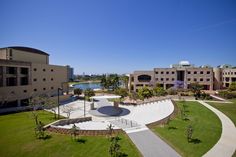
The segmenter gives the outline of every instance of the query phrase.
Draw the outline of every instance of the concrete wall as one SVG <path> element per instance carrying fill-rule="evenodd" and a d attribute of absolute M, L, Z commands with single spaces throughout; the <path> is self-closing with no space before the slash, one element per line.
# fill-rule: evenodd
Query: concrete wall
<path fill-rule="evenodd" d="M 30 62 L 42 64 L 48 64 L 49 62 L 48 56 L 46 55 L 45 55 L 34 53 L 27 52 L 19 50 L 11 49 L 12 51 L 12 60 L 21 61 Z"/>

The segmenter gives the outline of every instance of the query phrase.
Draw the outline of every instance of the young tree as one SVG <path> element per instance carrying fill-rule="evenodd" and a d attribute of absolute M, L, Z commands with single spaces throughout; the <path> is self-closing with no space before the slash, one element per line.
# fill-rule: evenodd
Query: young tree
<path fill-rule="evenodd" d="M 77 139 L 77 134 L 79 137 L 79 131 L 76 131 L 80 129 L 81 128 L 77 127 L 74 123 L 71 129 L 71 135 L 72 139 L 76 141 Z"/>
<path fill-rule="evenodd" d="M 107 127 L 109 137 L 113 137 L 112 136 L 114 129 L 113 130 L 114 126 L 111 124 L 110 123 Z"/>
<path fill-rule="evenodd" d="M 196 82 L 197 83 L 191 83 L 190 86 L 191 91 L 193 92 L 196 99 L 200 98 L 201 96 L 201 91 L 203 88 L 203 86 Z"/>
<path fill-rule="evenodd" d="M 192 125 L 189 125 L 186 130 L 186 134 L 188 142 L 191 142 L 193 133 L 193 129 Z"/>
<path fill-rule="evenodd" d="M 112 157 L 117 157 L 122 156 L 123 153 L 120 151 L 121 146 L 120 146 L 119 142 L 120 138 L 117 136 L 113 137 L 112 136 L 110 140 L 111 144 L 110 142 L 109 152 L 111 156 Z"/>
<path fill-rule="evenodd" d="M 123 83 L 125 85 L 125 89 L 128 90 L 128 87 L 129 77 L 125 75 L 124 75 L 120 77 L 120 79 Z"/>
<path fill-rule="evenodd" d="M 45 137 L 45 130 L 44 125 L 40 120 L 39 122 L 36 126 L 35 131 L 36 138 L 40 139 L 44 139 Z"/>
<path fill-rule="evenodd" d="M 90 88 L 89 88 L 85 90 L 84 91 L 84 95 L 87 100 L 91 99 L 90 98 L 90 97 L 95 96 L 95 92 Z"/>
<path fill-rule="evenodd" d="M 63 112 L 67 114 L 67 118 L 69 119 L 72 111 L 74 110 L 72 106 L 64 105 L 62 109 L 62 113 Z"/>
<path fill-rule="evenodd" d="M 55 100 L 48 98 L 46 103 L 46 107 L 50 109 L 52 112 L 53 110 L 54 115 L 54 119 L 57 119 L 57 113 L 56 113 L 58 105 L 56 101 L 57 100 Z"/>

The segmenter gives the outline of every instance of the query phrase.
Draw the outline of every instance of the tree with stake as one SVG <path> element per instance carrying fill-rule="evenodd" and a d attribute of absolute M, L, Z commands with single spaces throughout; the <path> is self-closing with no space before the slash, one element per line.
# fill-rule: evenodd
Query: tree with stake
<path fill-rule="evenodd" d="M 193 133 L 193 129 L 192 125 L 189 125 L 187 128 L 186 133 L 188 142 L 191 142 Z"/>

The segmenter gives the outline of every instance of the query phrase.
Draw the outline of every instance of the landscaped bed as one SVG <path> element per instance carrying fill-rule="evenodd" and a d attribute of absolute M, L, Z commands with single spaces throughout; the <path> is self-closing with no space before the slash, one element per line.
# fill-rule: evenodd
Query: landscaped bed
<path fill-rule="evenodd" d="M 174 148 L 183 156 L 189 156 L 196 157 L 201 156 L 207 152 L 211 148 L 216 144 L 220 137 L 222 128 L 221 123 L 218 117 L 211 111 L 197 102 L 184 102 L 186 107 L 185 108 L 185 113 L 186 115 L 183 121 L 183 114 L 181 117 L 180 110 L 178 115 L 172 120 L 164 126 L 157 126 L 153 128 L 153 131 L 161 137 Z M 186 134 L 186 129 L 190 124 L 193 128 L 193 132 L 192 139 L 188 142 Z M 179 109 L 183 110 L 183 102 L 176 102 Z"/>
<path fill-rule="evenodd" d="M 107 137 L 103 136 L 80 137 L 80 142 L 73 141 L 69 135 L 58 134 L 50 132 L 46 132 L 49 136 L 49 138 L 44 140 L 35 138 L 34 129 L 34 120 L 29 117 L 31 116 L 30 112 L 24 112 L 20 113 L 12 114 L 0 116 L 0 152 L 0 156 L 9 157 L 17 156 L 18 157 L 22 156 L 23 157 L 32 156 L 37 157 L 57 156 L 96 157 L 100 157 L 101 156 L 106 157 L 110 156 L 108 151 L 109 149 L 110 143 Z M 141 156 L 137 149 L 125 134 L 120 134 L 121 139 L 119 142 L 121 146 L 121 151 L 131 157 Z M 41 121 L 45 124 L 47 124 L 54 121 L 53 114 L 45 111 L 38 111 L 40 112 L 39 116 Z"/>

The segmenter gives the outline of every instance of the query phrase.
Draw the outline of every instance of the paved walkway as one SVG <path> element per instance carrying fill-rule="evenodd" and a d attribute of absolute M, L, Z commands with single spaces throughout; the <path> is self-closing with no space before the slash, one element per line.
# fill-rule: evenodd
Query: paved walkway
<path fill-rule="evenodd" d="M 231 157 L 236 149 L 236 129 L 233 123 L 228 117 L 218 110 L 203 101 L 197 101 L 212 111 L 218 116 L 221 121 L 222 125 L 222 133 L 220 138 L 218 142 L 203 156 L 205 157 Z"/>
<path fill-rule="evenodd" d="M 144 127 L 139 129 L 131 131 L 132 130 L 126 131 L 128 135 L 133 142 L 137 147 L 141 153 L 144 157 L 180 157 L 180 156 L 176 151 L 163 141 L 150 130 L 146 127 L 146 128 Z"/>

